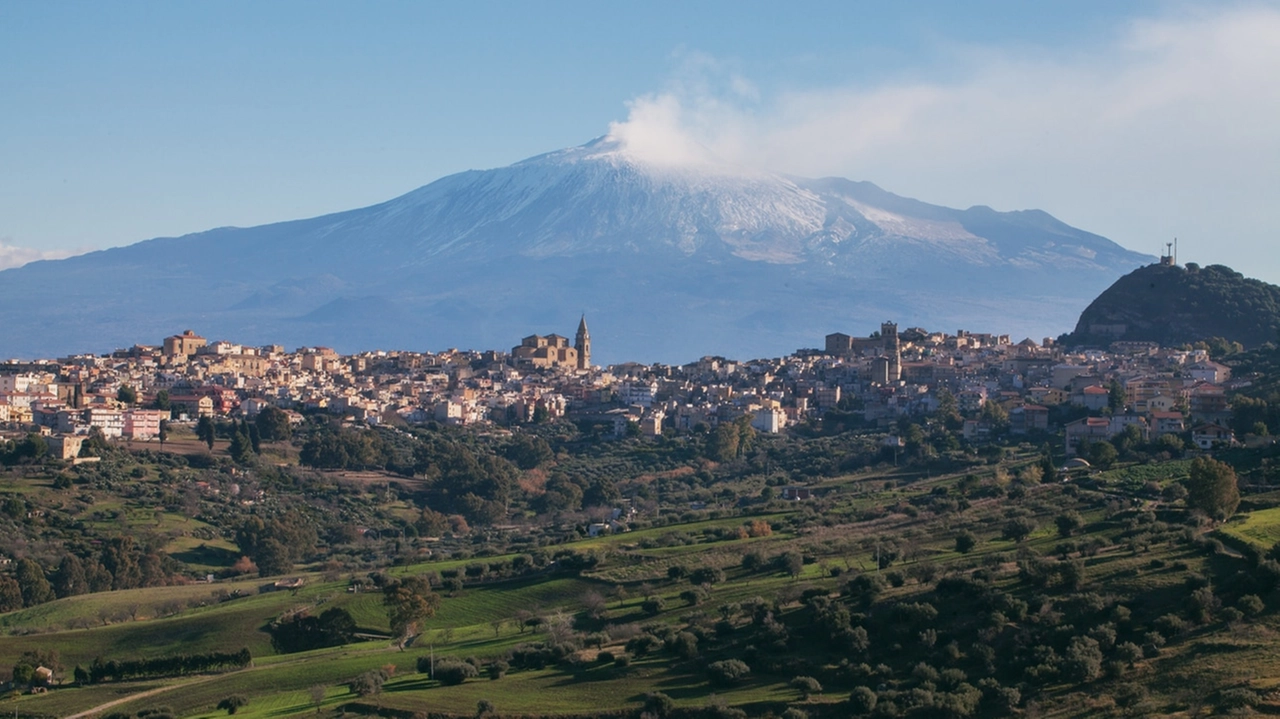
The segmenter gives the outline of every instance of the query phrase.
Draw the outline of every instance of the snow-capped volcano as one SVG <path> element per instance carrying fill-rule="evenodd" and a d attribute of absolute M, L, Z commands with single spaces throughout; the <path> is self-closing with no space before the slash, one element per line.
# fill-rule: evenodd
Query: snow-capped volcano
<path fill-rule="evenodd" d="M 709 242 L 740 246 L 743 257 L 759 253 L 751 247 L 762 241 L 770 245 L 759 258 L 769 261 L 802 262 L 797 241 L 822 231 L 825 214 L 823 199 L 786 178 L 709 163 L 693 167 L 652 164 L 636 158 L 618 142 L 605 137 L 582 146 L 534 157 L 499 170 L 467 172 L 447 177 L 384 205 L 384 214 L 420 238 L 415 246 L 419 259 L 482 250 L 493 256 L 513 254 L 540 257 L 602 252 L 669 250 L 693 256 Z"/>
<path fill-rule="evenodd" d="M 473 346 L 506 347 L 528 333 L 553 331 L 585 309 L 590 315 L 602 359 L 678 360 L 713 352 L 742 356 L 778 353 L 819 343 L 826 331 L 855 331 L 889 317 L 917 325 L 965 326 L 1039 334 L 1063 331 L 1098 290 L 1147 259 L 1037 211 L 1000 213 L 984 207 L 954 210 L 899 197 L 866 182 L 790 177 L 732 167 L 703 154 L 695 161 L 667 162 L 634 150 L 624 139 L 608 135 L 581 146 L 540 155 L 504 168 L 456 173 L 382 204 L 326 216 L 245 229 L 224 228 L 0 272 L 0 316 L 12 330 L 0 339 L 0 356 L 60 353 L 150 342 L 185 326 L 237 341 L 335 345 L 340 348 Z M 36 332 L 50 326 L 72 331 Z M 38 308 L 23 299 L 40 296 Z"/>

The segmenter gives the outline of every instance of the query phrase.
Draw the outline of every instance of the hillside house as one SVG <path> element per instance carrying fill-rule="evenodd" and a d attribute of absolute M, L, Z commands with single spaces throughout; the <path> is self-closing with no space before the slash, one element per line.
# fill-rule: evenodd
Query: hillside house
<path fill-rule="evenodd" d="M 1098 417 L 1086 417 L 1066 425 L 1065 446 L 1066 455 L 1070 457 L 1076 455 L 1082 446 L 1098 441 L 1104 441 L 1113 436 L 1111 432 L 1112 425 L 1109 419 Z"/>
<path fill-rule="evenodd" d="M 1092 411 L 1099 411 L 1109 406 L 1110 393 L 1107 388 L 1095 384 L 1085 387 L 1078 392 L 1071 394 L 1071 404 L 1085 408 Z"/>
<path fill-rule="evenodd" d="M 1155 435 L 1160 436 L 1166 434 L 1180 434 L 1185 431 L 1185 420 L 1183 416 L 1180 412 L 1165 411 L 1157 411 L 1151 413 L 1150 417 Z"/>
<path fill-rule="evenodd" d="M 1235 438 L 1232 430 L 1217 424 L 1208 423 L 1195 426 L 1192 430 L 1192 442 L 1202 450 L 1209 450 L 1219 446 L 1228 446 L 1235 443 Z"/>
<path fill-rule="evenodd" d="M 783 488 L 781 494 L 782 499 L 788 501 L 807 501 L 813 498 L 812 492 L 809 488 L 805 487 L 788 486 Z"/>
<path fill-rule="evenodd" d="M 1010 431 L 1015 434 L 1026 434 L 1034 432 L 1047 431 L 1049 423 L 1049 411 L 1047 407 L 1031 404 L 1026 404 L 1016 407 L 1009 412 Z"/>

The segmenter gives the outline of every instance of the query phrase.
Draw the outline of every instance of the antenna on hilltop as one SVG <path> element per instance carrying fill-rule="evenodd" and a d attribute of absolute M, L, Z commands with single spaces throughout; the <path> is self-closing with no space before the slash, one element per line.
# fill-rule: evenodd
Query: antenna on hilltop
<path fill-rule="evenodd" d="M 1175 237 L 1172 242 L 1166 242 L 1166 251 L 1161 256 L 1161 265 L 1173 267 L 1177 267 L 1177 238 Z"/>

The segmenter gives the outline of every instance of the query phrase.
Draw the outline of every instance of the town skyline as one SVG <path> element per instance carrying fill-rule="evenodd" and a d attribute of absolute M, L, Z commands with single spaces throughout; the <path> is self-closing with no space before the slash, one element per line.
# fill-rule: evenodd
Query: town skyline
<path fill-rule="evenodd" d="M 867 337 L 831 332 L 819 348 L 801 349 L 786 357 L 741 360 L 710 355 L 682 365 L 623 362 L 604 367 L 590 365 L 590 336 L 583 315 L 573 347 L 560 335 L 528 335 L 510 351 L 450 349 L 438 352 L 372 350 L 344 355 L 325 347 L 244 346 L 225 340 L 211 341 L 189 329 L 151 345 L 136 345 L 105 355 L 0 363 L 0 424 L 40 427 L 51 434 L 51 450 L 75 458 L 85 437 L 95 431 L 110 439 L 156 441 L 163 421 L 211 418 L 252 419 L 269 407 L 287 412 L 296 425 L 306 412 L 335 413 L 371 426 L 438 423 L 465 426 L 484 424 L 512 426 L 565 418 L 608 423 L 618 438 L 633 432 L 652 437 L 712 427 L 746 417 L 755 430 L 772 434 L 839 412 L 854 412 L 862 424 L 889 426 L 901 418 L 954 410 L 960 436 L 972 442 L 998 432 L 1037 436 L 1059 433 L 1068 458 L 1130 431 L 1145 441 L 1187 433 L 1201 450 L 1238 441 L 1226 424 L 1231 416 L 1225 393 L 1232 389 L 1230 368 L 1212 361 L 1207 349 L 1163 348 L 1154 342 L 1117 341 L 1102 349 L 1062 348 L 1051 338 L 1015 342 L 1007 335 L 958 331 L 955 335 L 885 322 Z"/>

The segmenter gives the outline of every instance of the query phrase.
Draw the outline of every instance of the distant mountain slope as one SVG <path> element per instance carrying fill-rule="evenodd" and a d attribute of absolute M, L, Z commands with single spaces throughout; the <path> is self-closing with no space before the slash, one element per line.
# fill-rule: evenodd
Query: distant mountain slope
<path fill-rule="evenodd" d="M 780 354 L 817 343 L 832 329 L 867 330 L 889 317 L 911 325 L 1005 331 L 1038 337 L 1064 330 L 1084 304 L 1117 276 L 1150 259 L 1036 211 L 1002 213 L 984 207 L 956 210 L 899 197 L 868 183 L 832 178 L 811 181 L 709 163 L 676 168 L 647 162 L 611 138 L 602 138 L 582 146 L 541 155 L 504 168 L 454 174 L 380 205 L 314 218 L 250 228 L 220 228 L 0 272 L 0 357 L 66 354 L 151 342 L 188 326 L 212 337 L 255 343 L 324 344 L 346 351 L 371 348 L 509 347 L 531 332 L 569 332 L 580 313 L 588 313 L 599 360 L 685 361 L 710 352 L 742 357 Z"/>
<path fill-rule="evenodd" d="M 1214 264 L 1203 268 L 1190 264 L 1185 267 L 1155 264 L 1143 267 L 1119 279 L 1091 303 L 1081 315 L 1074 331 L 1064 339 L 1072 345 L 1104 345 L 1117 339 L 1152 341 L 1168 347 L 1219 337 L 1253 348 L 1265 343 L 1280 340 L 1280 287 L 1246 277 L 1228 267 Z"/>

